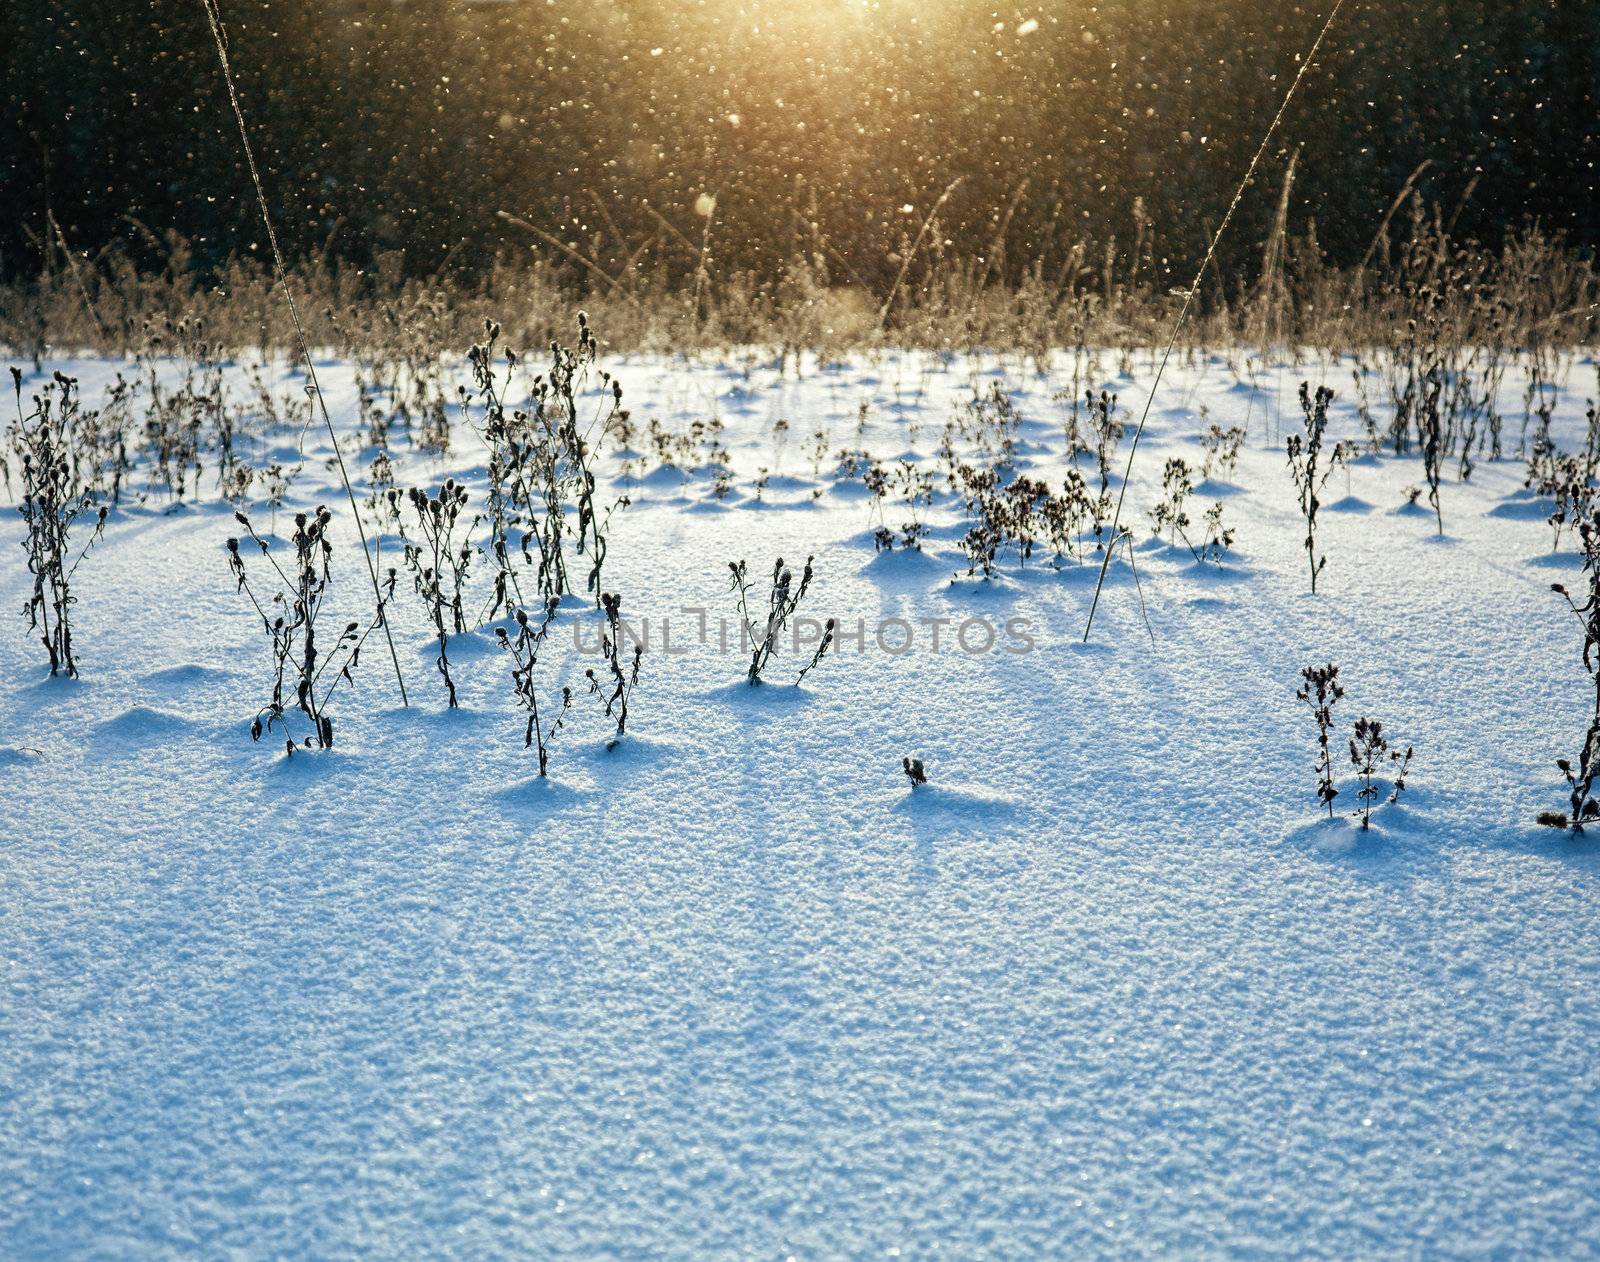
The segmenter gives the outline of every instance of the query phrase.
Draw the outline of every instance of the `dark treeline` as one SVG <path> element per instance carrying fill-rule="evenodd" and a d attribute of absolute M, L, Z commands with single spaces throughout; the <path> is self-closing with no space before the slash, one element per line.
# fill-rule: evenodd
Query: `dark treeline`
<path fill-rule="evenodd" d="M 1332 0 L 1070 0 L 1019 8 L 953 0 L 223 0 L 238 80 L 286 248 L 363 262 L 399 250 L 412 273 L 480 268 L 498 253 L 555 247 L 495 212 L 513 213 L 615 273 L 624 266 L 691 270 L 703 244 L 720 267 L 766 271 L 799 252 L 823 258 L 834 275 L 881 291 L 939 193 L 960 176 L 927 249 L 975 258 L 1008 277 L 1036 259 L 1057 267 L 1081 240 L 1095 272 L 1114 242 L 1119 275 L 1136 266 L 1153 282 L 1186 277 Z M 1347 5 L 1246 204 L 1225 265 L 1247 274 L 1272 223 L 1290 154 L 1300 151 L 1287 222 L 1337 262 L 1360 258 L 1390 202 L 1425 160 L 1420 188 L 1465 234 L 1487 242 L 1534 219 L 1588 247 L 1600 236 L 1595 163 L 1600 157 L 1600 5 L 1591 0 L 1388 0 Z M 10 279 L 36 273 L 63 239 L 82 254 L 117 245 L 153 265 L 169 232 L 189 239 L 199 266 L 264 246 L 199 0 L 13 0 L 4 21 L 5 121 L 0 266 Z"/>

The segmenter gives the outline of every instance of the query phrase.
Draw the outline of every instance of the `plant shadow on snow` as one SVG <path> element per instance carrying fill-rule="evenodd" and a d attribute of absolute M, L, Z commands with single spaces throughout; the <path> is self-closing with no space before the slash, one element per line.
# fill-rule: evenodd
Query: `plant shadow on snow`
<path fill-rule="evenodd" d="M 951 602 L 963 607 L 969 602 L 998 607 L 1011 606 L 1027 591 L 1015 576 L 997 574 L 990 579 L 962 574 L 951 575 L 942 592 Z"/>
<path fill-rule="evenodd" d="M 909 592 L 925 593 L 931 590 L 949 575 L 949 565 L 919 549 L 898 549 L 878 552 L 858 569 L 858 575 L 871 582 L 882 592 L 904 593 Z"/>
<path fill-rule="evenodd" d="M 968 838 L 991 839 L 1012 825 L 1019 808 L 1013 800 L 996 794 L 947 784 L 922 783 L 903 792 L 889 807 L 890 812 L 905 821 L 915 846 L 915 860 L 912 874 L 917 886 L 930 887 L 938 877 L 938 852 L 940 843 Z"/>
<path fill-rule="evenodd" d="M 136 705 L 111 718 L 98 723 L 93 730 L 95 744 L 102 752 L 137 753 L 152 744 L 170 745 L 201 739 L 203 733 L 193 722 L 179 714 L 151 707 Z"/>
<path fill-rule="evenodd" d="M 1415 501 L 1408 501 L 1389 510 L 1389 515 L 1405 517 L 1433 518 L 1434 514 L 1431 508 L 1425 506 Z"/>
<path fill-rule="evenodd" d="M 583 796 L 577 789 L 559 780 L 535 774 L 494 791 L 489 797 L 502 808 L 521 814 L 533 812 L 546 813 L 580 802 Z"/>
<path fill-rule="evenodd" d="M 1490 518 L 1531 521 L 1546 521 L 1554 510 L 1553 501 L 1535 496 L 1530 492 L 1519 492 L 1507 497 L 1483 515 Z"/>
<path fill-rule="evenodd" d="M 149 672 L 140 677 L 139 682 L 149 688 L 173 691 L 181 691 L 226 682 L 230 677 L 227 672 L 217 668 L 194 663 L 186 663 Z"/>
<path fill-rule="evenodd" d="M 990 583 L 1003 581 L 1003 585 L 1018 593 L 1034 588 L 1047 587 L 1059 587 L 1092 589 L 1099 576 L 1099 562 L 1095 559 L 1088 559 L 1080 562 L 1064 559 L 1058 563 L 1052 558 L 1023 567 L 1010 566 L 1002 573 L 997 573 Z M 979 577 L 960 574 L 952 578 L 952 585 L 983 582 Z M 1107 587 L 1113 583 L 1112 573 L 1107 572 Z M 1117 578 L 1127 577 L 1125 565 L 1124 573 Z"/>
<path fill-rule="evenodd" d="M 1393 789 L 1392 781 L 1375 775 L 1372 782 L 1377 794 L 1372 803 L 1370 828 L 1363 830 L 1357 809 L 1360 780 L 1348 777 L 1340 782 L 1335 814 L 1331 819 L 1324 814 L 1291 828 L 1284 842 L 1303 848 L 1315 857 L 1331 862 L 1352 861 L 1369 875 L 1394 883 L 1409 884 L 1415 875 L 1418 861 L 1437 854 L 1446 842 L 1458 840 L 1456 820 L 1449 820 L 1450 835 L 1441 832 L 1440 817 L 1429 808 L 1442 805 L 1429 788 L 1409 783 L 1399 802 L 1388 801 Z"/>
<path fill-rule="evenodd" d="M 304 785 L 336 781 L 349 775 L 357 775 L 369 767 L 370 760 L 337 747 L 325 750 L 298 750 L 292 754 L 286 754 L 283 743 L 276 733 L 263 738 L 261 743 L 264 747 L 270 738 L 273 743 L 267 751 L 270 759 L 263 768 L 263 775 L 281 783 Z"/>
<path fill-rule="evenodd" d="M 653 488 L 679 489 L 689 481 L 690 475 L 675 465 L 668 463 L 659 466 L 636 480 L 638 485 Z"/>
<path fill-rule="evenodd" d="M 1574 553 L 1550 552 L 1536 555 L 1527 559 L 1526 564 L 1532 568 L 1555 569 L 1571 572 L 1581 569 L 1583 562 L 1582 556 Z"/>
<path fill-rule="evenodd" d="M 1170 545 L 1158 540 L 1148 540 L 1138 547 L 1148 560 L 1163 562 L 1167 566 L 1164 575 L 1204 584 L 1231 584 L 1256 578 L 1255 569 L 1231 551 L 1221 563 L 1199 559 L 1189 547 L 1182 545 Z"/>
<path fill-rule="evenodd" d="M 1196 561 L 1189 557 L 1175 576 L 1202 586 L 1226 587 L 1255 580 L 1260 576 L 1255 569 L 1241 560 L 1229 560 L 1220 565 L 1208 562 Z"/>
<path fill-rule="evenodd" d="M 682 753 L 681 748 L 675 744 L 629 733 L 614 741 L 592 742 L 579 747 L 574 754 L 604 784 L 614 781 L 624 782 L 642 769 L 663 765 L 672 761 Z"/>
<path fill-rule="evenodd" d="M 1015 814 L 1017 807 L 1013 799 L 978 790 L 939 784 L 924 784 L 905 791 L 890 809 L 903 817 L 926 824 L 937 824 L 943 832 L 964 824 L 971 825 L 973 831 L 982 831 L 997 821 L 1008 818 Z"/>
<path fill-rule="evenodd" d="M 40 706 L 59 704 L 82 696 L 91 691 L 93 686 L 89 681 L 64 674 L 42 675 L 32 683 L 24 685 L 17 696 L 34 700 Z"/>
<path fill-rule="evenodd" d="M 1537 824 L 1528 824 L 1511 830 L 1495 829 L 1467 838 L 1485 848 L 1522 854 L 1545 860 L 1554 859 L 1563 861 L 1595 878 L 1600 878 L 1600 827 L 1592 826 L 1582 834 Z"/>
<path fill-rule="evenodd" d="M 872 551 L 876 556 L 887 555 L 897 555 L 897 552 L 883 553 L 878 547 L 876 541 L 876 531 L 870 528 L 858 531 L 835 542 L 834 547 L 853 549 L 864 551 Z"/>
<path fill-rule="evenodd" d="M 14 709 L 7 724 L 7 735 L 25 734 L 32 721 L 48 718 L 51 723 L 60 724 L 61 718 L 57 711 L 95 694 L 97 690 L 91 682 L 62 675 L 53 676 L 45 675 L 33 682 L 25 684 L 12 694 Z"/>
<path fill-rule="evenodd" d="M 434 708 L 425 698 L 420 703 L 414 695 L 410 707 L 392 707 L 379 713 L 385 722 L 401 725 L 410 724 L 421 728 L 448 731 L 486 726 L 492 723 L 504 723 L 504 713 L 497 711 L 483 710 L 467 706 Z"/>
<path fill-rule="evenodd" d="M 924 538 L 938 541 L 959 543 L 966 535 L 970 528 L 964 521 L 950 523 L 925 523 Z M 866 545 L 872 545 L 874 537 L 872 530 L 868 530 L 853 537 Z M 952 503 L 956 498 L 951 496 Z"/>
<path fill-rule="evenodd" d="M 1397 808 L 1386 807 L 1374 811 L 1371 827 L 1363 831 L 1358 818 L 1339 811 L 1331 820 L 1325 815 L 1292 828 L 1285 838 L 1285 842 L 1302 850 L 1311 857 L 1326 863 L 1350 864 L 1357 873 L 1393 884 L 1409 884 L 1414 879 L 1417 854 L 1406 845 L 1408 832 L 1394 826 L 1399 821 L 1386 813 Z"/>
<path fill-rule="evenodd" d="M 752 684 L 745 680 L 712 689 L 702 695 L 704 699 L 724 703 L 744 720 L 749 721 L 759 714 L 793 712 L 809 706 L 815 698 L 813 694 L 797 683 L 783 684 L 768 682 Z"/>
<path fill-rule="evenodd" d="M 452 664 L 458 661 L 477 661 L 499 656 L 502 652 L 492 626 L 451 634 L 448 643 L 448 658 Z M 431 639 L 417 646 L 417 655 L 432 666 L 438 655 L 438 644 L 436 639 Z M 494 625 L 514 627 L 508 618 Z"/>

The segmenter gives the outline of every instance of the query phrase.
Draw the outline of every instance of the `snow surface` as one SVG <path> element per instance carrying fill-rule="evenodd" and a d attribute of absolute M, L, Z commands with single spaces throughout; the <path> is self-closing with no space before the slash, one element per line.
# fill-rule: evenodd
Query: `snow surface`
<path fill-rule="evenodd" d="M 636 422 L 724 418 L 736 479 L 723 505 L 705 472 L 636 478 L 614 526 L 606 579 L 634 614 L 670 618 L 683 653 L 647 652 L 627 740 L 613 753 L 594 699 L 580 696 L 541 785 L 510 694 L 508 663 L 485 636 L 458 656 L 463 709 L 447 713 L 417 603 L 403 590 L 395 626 L 413 705 L 402 711 L 381 645 L 334 704 L 338 747 L 292 758 L 247 734 L 267 676 L 265 644 L 225 565 L 232 510 L 214 502 L 125 506 L 78 574 L 80 682 L 49 681 L 24 623 L 21 549 L 0 575 L 0 1056 L 0 1255 L 87 1256 L 975 1257 L 1197 1255 L 1600 1257 L 1600 843 L 1533 826 L 1536 811 L 1565 805 L 1555 757 L 1575 755 L 1588 715 L 1577 629 L 1548 585 L 1578 568 L 1569 547 L 1556 556 L 1513 457 L 1443 487 L 1444 525 L 1400 508 L 1422 462 L 1388 455 L 1334 475 L 1320 536 L 1330 561 L 1313 599 L 1282 445 L 1302 377 L 1334 386 L 1338 434 L 1354 433 L 1349 365 L 1307 360 L 1240 381 L 1221 355 L 1177 367 L 1158 395 L 1126 514 L 1144 536 L 1165 455 L 1199 459 L 1200 417 L 1251 431 L 1226 501 L 1237 549 L 1221 571 L 1147 542 L 1138 553 L 1154 648 L 1125 565 L 1114 566 L 1091 644 L 1079 644 L 1094 574 L 1009 562 L 992 585 L 964 578 L 956 505 L 938 504 L 926 555 L 874 556 L 860 483 L 813 482 L 805 438 L 933 463 L 941 428 L 961 401 L 999 381 L 1023 416 L 1021 469 L 1058 476 L 1066 355 L 1046 378 L 1015 357 L 876 355 L 788 376 L 755 357 L 616 360 Z M 816 553 L 815 616 L 1031 620 L 1034 653 L 844 650 L 794 688 L 791 652 L 766 689 L 742 687 L 743 659 L 694 642 L 692 606 L 733 618 L 726 562 L 745 556 L 754 572 Z M 1365 712 L 1418 750 L 1409 792 L 1364 834 L 1316 813 L 1311 721 L 1293 694 L 1304 664 L 1342 667 L 1341 728 Z M 337 618 L 362 616 L 365 573 L 316 427 L 266 439 L 307 453 L 289 503 L 335 511 Z M 449 458 L 402 462 L 402 483 L 479 474 L 482 452 L 460 427 Z M 1569 363 L 1555 432 L 1571 448 L 1594 366 Z M 1108 354 L 1096 379 L 1137 409 L 1153 373 L 1143 351 L 1124 376 Z M 550 675 L 579 676 L 571 610 L 558 621 Z M 91 407 L 119 364 L 48 362 L 80 376 Z M 337 416 L 354 410 L 348 365 L 321 367 Z M 1512 375 L 1501 398 L 1514 451 L 1523 383 Z M 922 756 L 932 784 L 911 793 L 899 764 Z M 757 467 L 777 475 L 753 504 Z"/>

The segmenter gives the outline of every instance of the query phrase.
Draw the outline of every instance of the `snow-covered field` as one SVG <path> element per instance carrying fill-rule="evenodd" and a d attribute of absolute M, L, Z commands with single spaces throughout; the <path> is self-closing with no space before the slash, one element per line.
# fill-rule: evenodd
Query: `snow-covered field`
<path fill-rule="evenodd" d="M 1313 598 L 1282 438 L 1298 426 L 1298 381 L 1334 387 L 1335 437 L 1356 436 L 1349 363 L 1275 367 L 1242 383 L 1221 356 L 1176 367 L 1158 395 L 1127 499 L 1153 644 L 1127 564 L 1113 565 L 1090 643 L 1080 643 L 1096 568 L 1005 558 L 993 583 L 966 577 L 960 504 L 940 494 L 923 552 L 876 554 L 862 481 L 833 473 L 841 447 L 936 468 L 944 422 L 998 382 L 1019 415 L 1016 470 L 1059 482 L 1069 355 L 1045 378 L 1017 359 L 881 355 L 780 377 L 764 358 L 615 360 L 637 428 L 722 418 L 733 488 L 719 501 L 711 472 L 664 472 L 608 449 L 601 467 L 632 503 L 614 517 L 605 583 L 651 631 L 625 742 L 608 753 L 601 705 L 581 689 L 540 784 L 502 654 L 485 631 L 452 651 L 463 708 L 448 712 L 419 605 L 402 575 L 394 631 L 413 704 L 403 710 L 380 640 L 335 702 L 337 747 L 285 758 L 281 740 L 250 741 L 270 669 L 262 629 L 230 577 L 223 540 L 240 532 L 214 492 L 174 509 L 162 495 L 117 511 L 77 575 L 79 681 L 50 680 L 19 611 L 28 586 L 17 518 L 5 526 L 0 633 L 0 1254 L 11 1258 L 164 1256 L 921 1257 L 1212 1255 L 1600 1257 L 1600 843 L 1534 826 L 1536 811 L 1566 805 L 1555 757 L 1576 757 L 1591 705 L 1577 626 L 1549 585 L 1578 571 L 1570 542 L 1557 554 L 1515 454 L 1443 486 L 1444 537 L 1405 493 L 1423 480 L 1418 456 L 1365 458 L 1333 476 L 1318 536 L 1329 561 Z M 718 645 L 732 559 L 761 575 L 814 553 L 816 577 L 802 612 L 864 631 L 794 687 L 795 653 L 781 654 L 770 687 L 743 686 L 744 657 Z M 1310 712 L 1294 696 L 1303 665 L 1341 666 L 1338 744 L 1362 713 L 1417 750 L 1407 793 L 1359 833 L 1348 774 L 1334 823 L 1318 818 Z M 1198 434 L 1210 422 L 1249 429 L 1235 474 L 1190 502 L 1193 516 L 1220 497 L 1237 541 L 1220 568 L 1148 538 L 1165 457 L 1201 462 Z M 315 425 L 250 440 L 246 459 L 301 461 L 286 507 L 333 510 L 336 625 L 370 612 L 371 593 L 325 438 Z M 401 485 L 482 476 L 482 449 L 460 424 L 451 454 L 430 462 L 396 440 Z M 580 684 L 596 616 L 572 607 L 558 617 L 542 677 Z M 1569 365 L 1553 432 L 1565 448 L 1579 443 L 1593 363 Z M 321 369 L 354 471 L 364 471 L 348 365 Z M 1093 379 L 1137 411 L 1153 373 L 1142 351 L 1126 376 L 1107 354 Z M 68 361 L 91 407 L 122 364 Z M 1508 376 L 1501 399 L 1515 453 L 1523 382 Z M 900 765 L 920 756 L 932 783 L 913 792 Z M 804 448 L 826 430 L 820 477 Z"/>

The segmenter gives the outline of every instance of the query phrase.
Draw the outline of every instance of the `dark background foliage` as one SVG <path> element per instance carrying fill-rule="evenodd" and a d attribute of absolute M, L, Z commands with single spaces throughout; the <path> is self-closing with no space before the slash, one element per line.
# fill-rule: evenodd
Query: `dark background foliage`
<path fill-rule="evenodd" d="M 941 191 L 959 175 L 933 246 L 1013 274 L 1034 260 L 1056 267 L 1079 238 L 1091 243 L 1094 267 L 1112 242 L 1125 268 L 1140 242 L 1149 279 L 1185 278 L 1332 0 L 1067 0 L 1018 8 L 953 0 L 223 0 L 236 72 L 286 247 L 359 261 L 400 249 L 411 272 L 481 268 L 496 252 L 549 247 L 494 212 L 513 212 L 616 269 L 640 247 L 635 266 L 690 269 L 705 226 L 695 200 L 716 195 L 710 245 L 719 265 L 767 272 L 800 249 L 824 254 L 834 272 L 879 287 Z M 1466 234 L 1488 242 L 1533 218 L 1588 247 L 1600 236 L 1595 163 L 1600 157 L 1600 5 L 1591 0 L 1349 0 L 1246 208 L 1227 263 L 1247 271 L 1271 220 L 1288 155 L 1301 149 L 1288 222 L 1336 260 L 1354 261 L 1414 167 L 1430 159 L 1421 187 Z M 198 266 L 264 247 L 199 0 L 13 0 L 5 15 L 2 267 L 11 278 L 39 271 L 50 212 L 75 251 L 119 243 L 153 263 L 169 230 L 192 240 Z"/>

